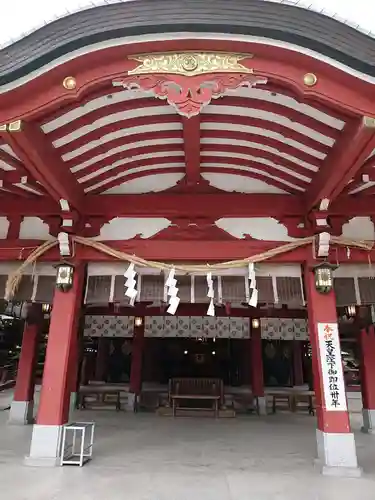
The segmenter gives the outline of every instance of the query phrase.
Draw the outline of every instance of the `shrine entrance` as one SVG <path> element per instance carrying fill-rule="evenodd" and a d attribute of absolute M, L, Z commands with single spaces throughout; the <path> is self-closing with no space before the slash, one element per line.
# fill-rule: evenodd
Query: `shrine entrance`
<path fill-rule="evenodd" d="M 189 378 L 217 378 L 222 380 L 225 385 L 239 385 L 243 382 L 248 382 L 248 377 L 246 377 L 243 357 L 242 355 L 245 342 L 240 340 L 222 339 L 200 337 L 196 339 L 161 339 L 153 342 L 157 345 L 158 355 L 154 361 L 160 368 L 160 383 L 166 383 L 172 378 L 188 377 Z"/>

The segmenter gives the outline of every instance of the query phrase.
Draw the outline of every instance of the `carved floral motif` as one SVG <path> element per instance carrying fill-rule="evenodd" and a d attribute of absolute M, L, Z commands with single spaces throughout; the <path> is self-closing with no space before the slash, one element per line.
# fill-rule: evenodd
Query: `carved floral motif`
<path fill-rule="evenodd" d="M 247 73 L 229 74 L 222 74 L 219 73 L 210 75 L 201 75 L 190 77 L 178 75 L 136 75 L 128 76 L 119 81 L 113 82 L 115 86 L 121 85 L 126 89 L 133 90 L 152 91 L 155 96 L 161 99 L 165 99 L 170 105 L 174 106 L 178 113 L 189 118 L 199 114 L 203 108 L 211 102 L 211 100 L 221 97 L 228 91 L 233 91 L 240 87 L 252 87 L 258 84 L 263 84 L 267 83 L 267 79 Z"/>
<path fill-rule="evenodd" d="M 150 74 L 172 74 L 189 76 L 193 76 L 215 72 L 224 73 L 251 73 L 254 71 L 239 62 L 253 57 L 252 54 L 247 54 L 215 52 L 190 52 L 166 53 L 146 54 L 128 57 L 130 59 L 141 63 L 133 70 L 129 71 L 129 75 Z"/>
<path fill-rule="evenodd" d="M 114 86 L 122 86 L 126 89 L 133 90 L 151 91 L 157 98 L 164 99 L 176 109 L 178 113 L 189 118 L 200 113 L 202 109 L 214 99 L 221 97 L 227 92 L 245 86 L 251 87 L 257 84 L 267 84 L 267 78 L 258 77 L 253 74 L 253 69 L 240 62 L 252 58 L 251 54 L 204 52 L 192 52 L 168 53 L 161 53 L 132 56 L 131 59 L 140 63 L 135 69 L 129 71 L 123 79 L 112 82 Z"/>

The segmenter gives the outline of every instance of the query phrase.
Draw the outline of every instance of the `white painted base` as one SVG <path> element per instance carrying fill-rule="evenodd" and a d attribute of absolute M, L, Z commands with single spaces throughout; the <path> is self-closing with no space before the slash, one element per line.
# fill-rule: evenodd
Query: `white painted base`
<path fill-rule="evenodd" d="M 31 466 L 55 466 L 59 465 L 60 451 L 60 444 L 62 425 L 46 425 L 34 424 L 31 442 L 30 455 L 25 458 L 25 464 Z"/>
<path fill-rule="evenodd" d="M 126 409 L 128 411 L 134 412 L 135 408 L 136 400 L 136 396 L 134 393 L 130 393 L 130 391 L 127 396 Z"/>
<path fill-rule="evenodd" d="M 267 401 L 265 396 L 261 396 L 263 397 L 258 397 L 258 405 L 259 415 L 267 415 Z"/>
<path fill-rule="evenodd" d="M 370 434 L 375 433 L 375 410 L 373 409 L 364 409 L 362 410 L 363 420 L 363 424 L 362 429 L 361 427 L 362 432 Z"/>
<path fill-rule="evenodd" d="M 23 425 L 32 424 L 34 420 L 33 412 L 34 412 L 34 401 L 12 401 L 9 414 L 8 423 L 16 425 Z"/>
<path fill-rule="evenodd" d="M 318 462 L 321 466 L 323 475 L 339 476 L 356 477 L 360 477 L 362 472 L 358 465 L 355 442 L 354 435 L 353 433 L 326 433 L 318 429 L 316 431 L 318 458 Z"/>

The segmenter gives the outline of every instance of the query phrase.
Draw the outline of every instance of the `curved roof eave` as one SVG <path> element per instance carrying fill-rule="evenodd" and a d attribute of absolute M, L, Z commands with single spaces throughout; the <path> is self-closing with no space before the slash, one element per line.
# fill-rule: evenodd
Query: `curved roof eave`
<path fill-rule="evenodd" d="M 326 15 L 304 8 L 303 1 L 295 2 L 279 0 L 208 0 L 204 3 L 199 0 L 129 0 L 122 2 L 115 1 L 108 4 L 104 5 L 88 8 L 66 16 L 46 25 L 0 51 L 0 85 L 4 85 L 23 77 L 65 55 L 75 50 L 96 44 L 125 37 L 169 33 L 185 33 L 241 35 L 266 38 L 304 48 L 334 60 L 366 75 L 375 76 L 375 38 Z"/>

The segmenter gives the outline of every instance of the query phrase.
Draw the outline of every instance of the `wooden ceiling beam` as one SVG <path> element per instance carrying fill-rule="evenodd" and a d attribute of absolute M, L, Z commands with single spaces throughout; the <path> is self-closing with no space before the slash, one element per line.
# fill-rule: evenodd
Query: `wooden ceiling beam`
<path fill-rule="evenodd" d="M 83 212 L 84 202 L 84 191 L 68 168 L 64 164 L 60 157 L 37 124 L 28 122 L 23 122 L 21 130 L 16 132 L 4 131 L 0 134 L 22 162 L 24 167 L 28 174 L 41 184 L 52 199 L 59 203 L 61 199 L 66 200 L 72 208 L 79 212 Z"/>
<path fill-rule="evenodd" d="M 363 166 L 366 160 L 375 148 L 375 119 L 367 117 L 362 117 L 353 120 L 345 126 L 341 135 L 333 147 L 331 152 L 328 154 L 306 193 L 306 210 L 308 213 L 315 208 L 319 208 L 322 201 L 327 199 L 329 203 L 334 202 L 342 193 Z"/>

